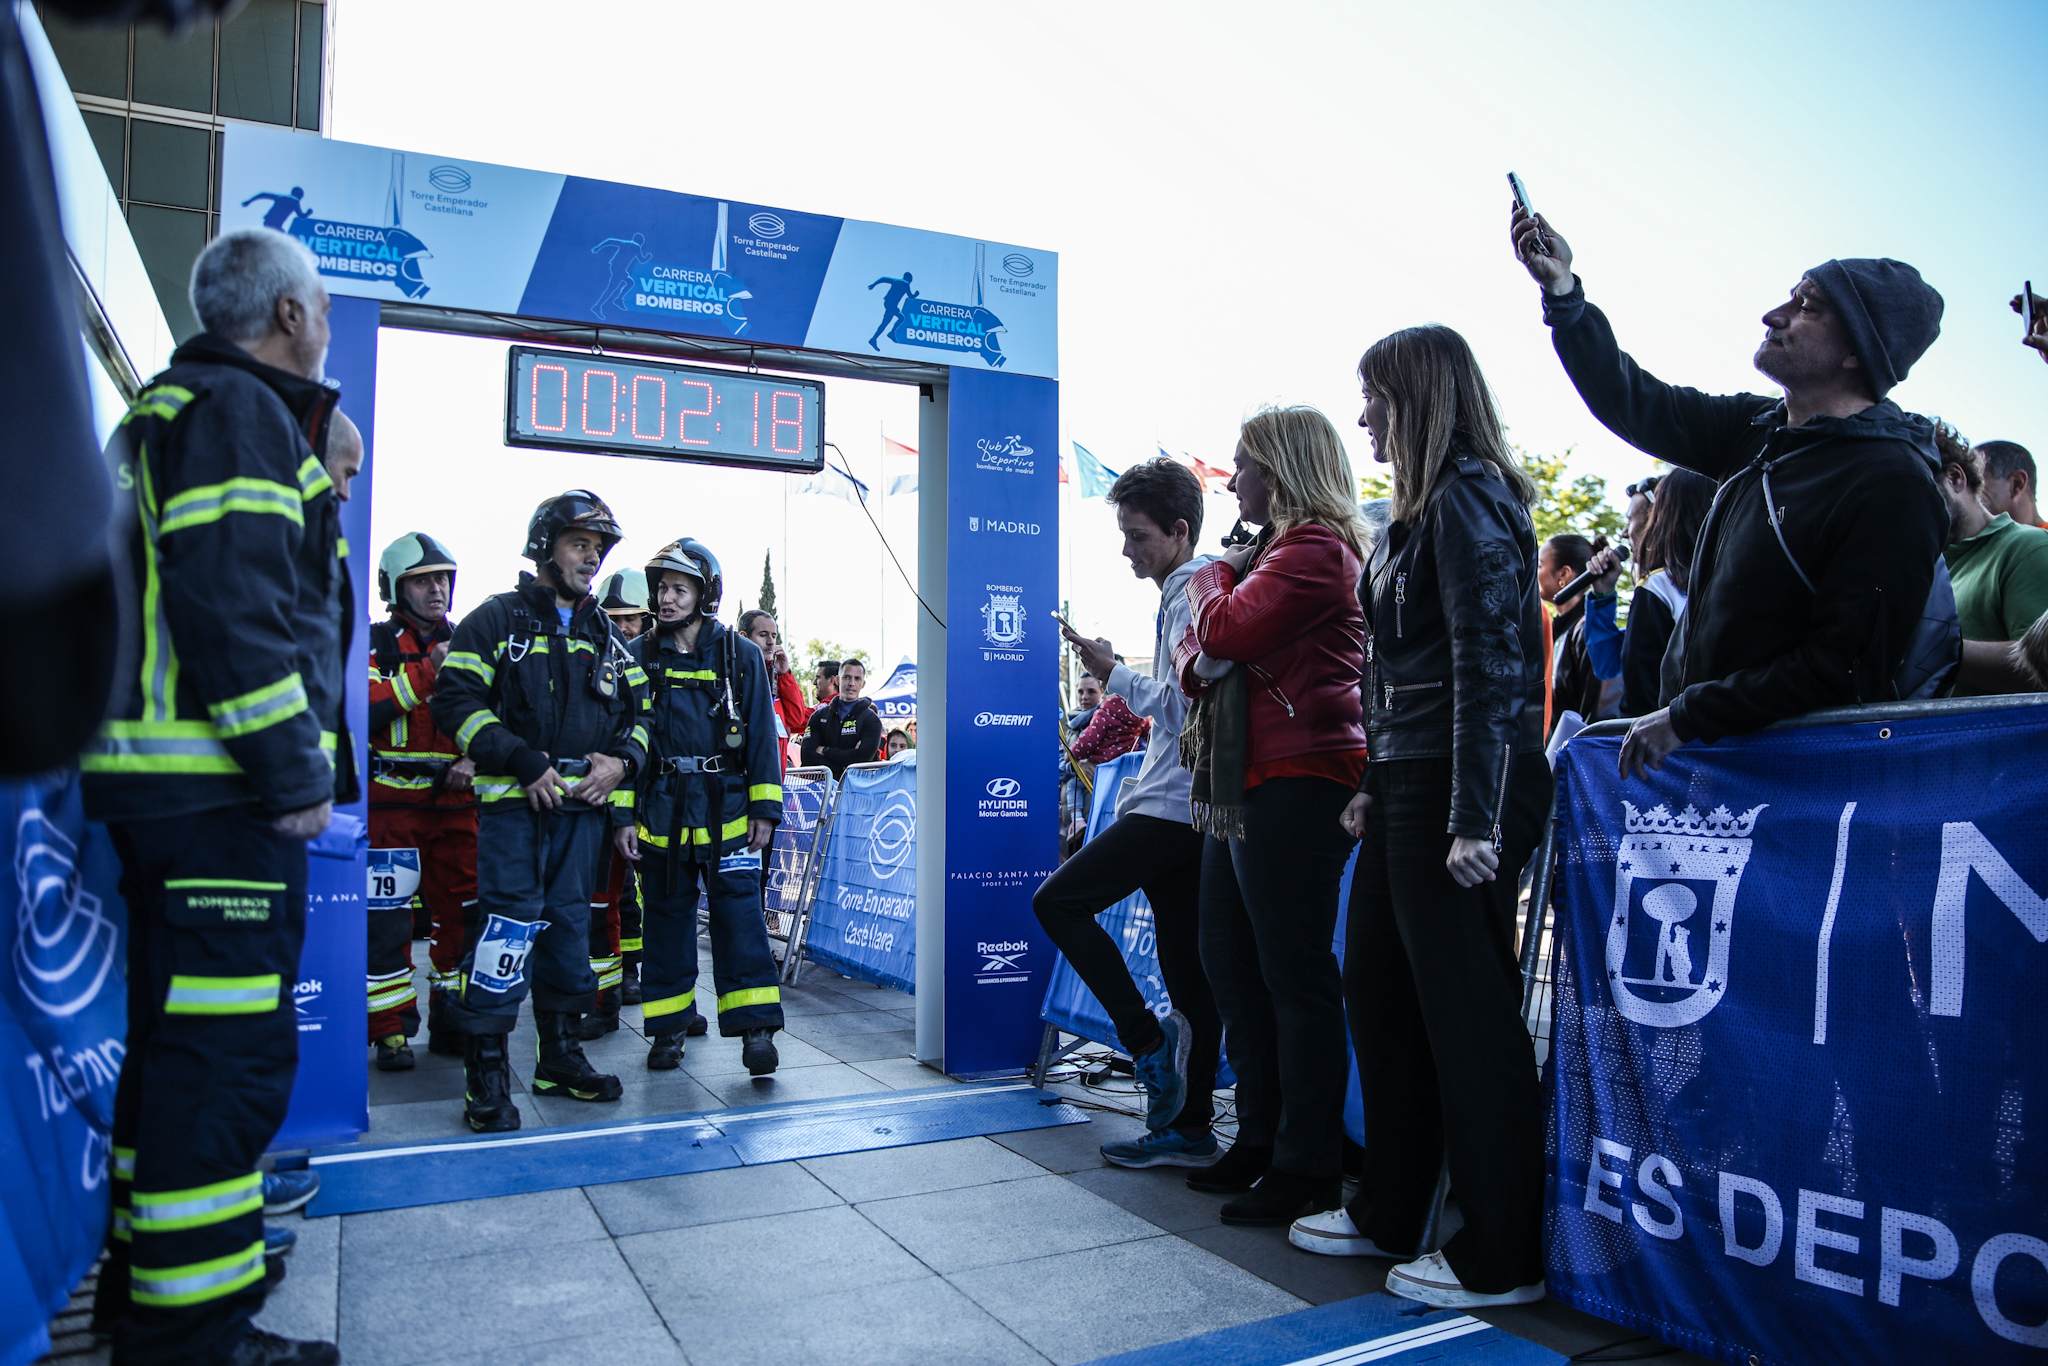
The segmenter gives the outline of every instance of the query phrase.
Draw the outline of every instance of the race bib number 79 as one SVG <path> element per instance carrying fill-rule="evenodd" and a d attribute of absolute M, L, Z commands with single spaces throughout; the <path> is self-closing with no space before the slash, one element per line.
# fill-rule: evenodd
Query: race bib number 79
<path fill-rule="evenodd" d="M 393 848 L 389 849 L 373 849 L 368 852 L 368 868 L 367 906 L 370 911 L 396 909 L 409 906 L 418 890 L 421 880 L 421 861 L 417 848 Z"/>
<path fill-rule="evenodd" d="M 538 933 L 546 927 L 546 921 L 521 922 L 493 913 L 488 916 L 476 948 L 470 975 L 470 985 L 497 993 L 506 992 L 523 980 L 526 960 Z"/>

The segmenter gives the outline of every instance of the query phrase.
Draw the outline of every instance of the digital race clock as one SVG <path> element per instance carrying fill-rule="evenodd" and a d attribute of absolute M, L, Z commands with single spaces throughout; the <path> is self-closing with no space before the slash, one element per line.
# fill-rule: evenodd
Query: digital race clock
<path fill-rule="evenodd" d="M 508 359 L 506 444 L 787 471 L 817 472 L 823 468 L 823 384 L 813 380 L 696 367 L 514 345 Z"/>

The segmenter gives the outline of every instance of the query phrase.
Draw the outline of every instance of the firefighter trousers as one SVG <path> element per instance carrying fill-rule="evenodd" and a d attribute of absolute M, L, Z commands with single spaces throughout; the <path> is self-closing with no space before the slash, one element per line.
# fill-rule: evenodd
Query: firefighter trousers
<path fill-rule="evenodd" d="M 573 800 L 552 811 L 535 812 L 522 800 L 484 809 L 478 824 L 478 936 L 463 957 L 459 989 L 449 995 L 446 1013 L 451 1025 L 469 1034 L 507 1034 L 515 1027 L 521 1003 L 531 994 L 536 1010 L 585 1014 L 596 1006 L 597 988 L 588 953 L 591 890 L 601 846 L 610 836 L 610 813 Z"/>
<path fill-rule="evenodd" d="M 681 1032 L 695 1001 L 698 967 L 697 910 L 700 886 L 708 901 L 716 1004 L 720 1036 L 733 1037 L 758 1028 L 782 1029 L 784 1020 L 779 991 L 779 969 L 771 951 L 762 915 L 761 856 L 742 847 L 710 864 L 670 859 L 666 852 L 648 848 L 640 866 L 644 910 L 643 1027 L 650 1037 Z"/>
<path fill-rule="evenodd" d="M 112 1126 L 113 1229 L 100 1295 L 126 1295 L 113 1358 L 124 1365 L 225 1362 L 265 1298 L 265 1276 L 260 1159 L 285 1118 L 298 1063 L 297 1018 L 293 997 L 304 934 L 307 863 L 306 842 L 281 835 L 253 808 L 239 807 L 111 825 L 130 919 L 127 962 L 129 1031 Z"/>
<path fill-rule="evenodd" d="M 411 805 L 372 805 L 368 813 L 372 849 L 416 851 L 420 878 L 418 892 L 432 918 L 429 979 L 434 989 L 446 989 L 474 939 L 477 920 L 477 814 L 474 807 L 435 807 Z M 368 911 L 368 1038 L 371 1044 L 397 1033 L 411 1039 L 419 1030 L 420 1017 L 413 977 L 412 939 L 413 913 L 408 905 Z"/>
<path fill-rule="evenodd" d="M 600 854 L 591 906 L 589 948 L 592 970 L 597 977 L 600 991 L 619 987 L 625 968 L 637 969 L 643 947 L 643 921 L 631 863 L 616 854 L 608 839 Z"/>

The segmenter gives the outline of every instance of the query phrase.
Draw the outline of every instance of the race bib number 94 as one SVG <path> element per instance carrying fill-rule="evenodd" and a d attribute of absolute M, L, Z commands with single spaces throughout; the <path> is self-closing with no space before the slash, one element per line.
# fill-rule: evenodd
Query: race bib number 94
<path fill-rule="evenodd" d="M 367 908 L 372 911 L 409 907 L 421 883 L 420 852 L 414 848 L 391 849 L 372 849 L 368 851 L 368 873 Z"/>
<path fill-rule="evenodd" d="M 523 980 L 525 963 L 537 934 L 547 926 L 545 921 L 521 922 L 494 913 L 488 916 L 476 948 L 469 984 L 496 993 L 506 992 Z"/>

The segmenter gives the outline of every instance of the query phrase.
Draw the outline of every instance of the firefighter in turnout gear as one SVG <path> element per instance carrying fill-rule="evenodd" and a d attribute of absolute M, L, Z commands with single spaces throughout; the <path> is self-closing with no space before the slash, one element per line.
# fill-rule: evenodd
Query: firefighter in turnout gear
<path fill-rule="evenodd" d="M 113 1320 L 115 1363 L 325 1364 L 339 1359 L 331 1344 L 286 1341 L 250 1325 L 267 1289 L 260 1159 L 285 1118 L 299 1058 L 294 995 L 306 922 L 307 842 L 326 831 L 333 803 L 355 800 L 357 786 L 343 721 L 348 629 L 355 616 L 336 485 L 324 464 L 339 393 L 319 382 L 328 338 L 328 300 L 309 252 L 286 235 L 259 229 L 223 233 L 193 266 L 192 301 L 207 330 L 182 344 L 130 407 L 107 452 L 121 488 L 133 491 L 124 557 L 138 611 L 122 621 L 127 676 L 117 678 L 106 721 L 81 758 L 87 815 L 108 825 L 122 864 L 126 906 L 128 1031 L 109 1140 L 113 1223 L 95 1317 Z M 333 437 L 336 457 L 354 457 L 349 427 Z"/>
<path fill-rule="evenodd" d="M 446 994 L 475 926 L 477 837 L 474 765 L 432 721 L 431 703 L 453 636 L 448 614 L 456 571 L 455 557 L 431 535 L 410 532 L 388 546 L 379 561 L 376 587 L 391 616 L 371 627 L 368 704 L 371 739 L 369 806 L 371 855 L 368 952 L 369 1034 L 380 1070 L 405 1070 L 415 1066 L 409 1043 L 420 1026 L 411 952 L 415 900 L 423 901 L 432 921 L 428 1048 L 435 1053 L 460 1054 L 462 1040 L 446 1019 Z"/>
<path fill-rule="evenodd" d="M 718 561 L 701 543 L 685 537 L 664 548 L 646 567 L 657 619 L 654 631 L 634 642 L 634 655 L 648 675 L 646 724 L 650 755 L 635 798 L 637 829 L 617 832 L 619 850 L 639 865 L 644 899 L 643 1026 L 650 1042 L 648 1068 L 663 1071 L 679 1066 L 698 976 L 696 908 L 700 885 L 708 900 L 719 1033 L 743 1039 L 743 1062 L 755 1077 L 773 1072 L 779 1063 L 771 1035 L 783 1025 L 776 965 L 762 920 L 762 858 L 781 816 L 782 795 L 771 689 L 760 650 L 715 618 L 723 587 Z"/>
<path fill-rule="evenodd" d="M 476 763 L 475 787 L 479 801 L 478 934 L 464 958 L 445 1014 L 465 1036 L 466 1120 L 478 1132 L 516 1130 L 520 1116 L 511 1098 L 507 1043 L 523 999 L 532 994 L 539 1050 L 531 1090 L 589 1101 L 618 1100 L 618 1078 L 597 1073 L 580 1049 L 580 1017 L 597 1005 L 597 982 L 588 958 L 590 891 L 610 825 L 631 823 L 634 776 L 645 762 L 645 732 L 638 722 L 646 679 L 589 589 L 604 556 L 622 535 L 608 507 L 592 492 L 577 489 L 541 503 L 532 516 L 524 552 L 539 572 L 521 575 L 518 589 L 490 597 L 457 626 L 432 704 L 433 721 Z"/>
<path fill-rule="evenodd" d="M 620 1005 L 639 1005 L 642 1000 L 638 974 L 642 945 L 642 919 L 637 883 L 630 864 L 616 853 L 608 840 L 600 855 L 590 916 L 590 961 L 599 984 L 599 1005 L 582 1023 L 581 1037 L 589 1042 L 618 1029 Z M 629 644 L 649 628 L 653 619 L 649 610 L 645 574 L 635 568 L 610 573 L 596 591 L 600 605 Z"/>

